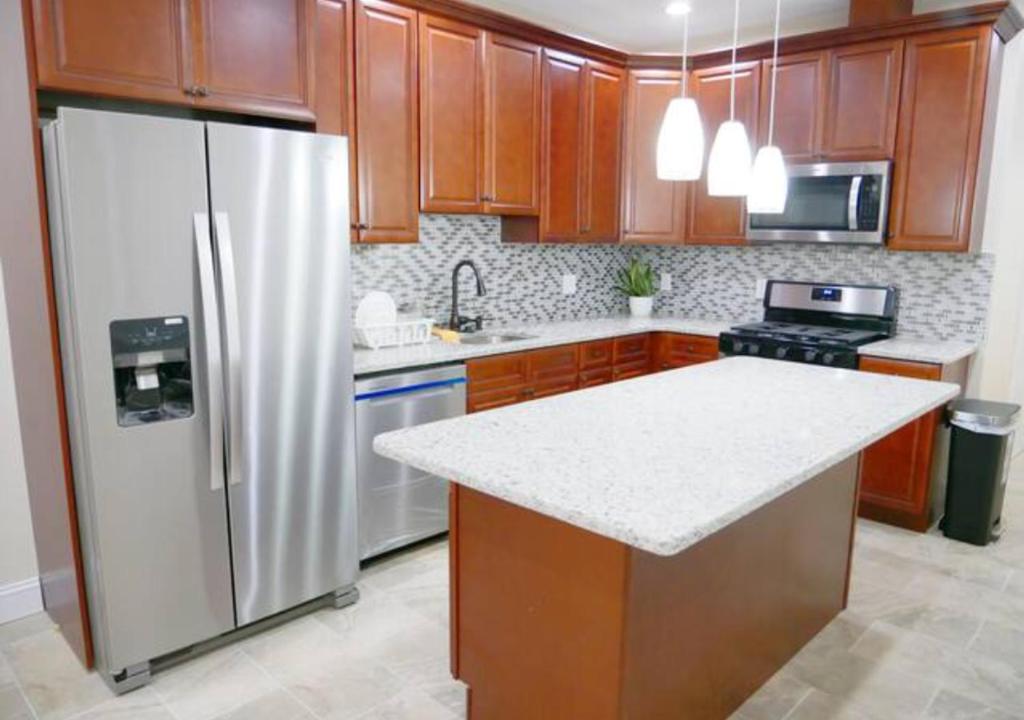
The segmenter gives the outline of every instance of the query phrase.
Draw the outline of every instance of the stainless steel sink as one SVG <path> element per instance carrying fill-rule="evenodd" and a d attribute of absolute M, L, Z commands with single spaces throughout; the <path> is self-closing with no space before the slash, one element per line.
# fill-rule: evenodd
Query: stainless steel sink
<path fill-rule="evenodd" d="M 490 345 L 532 339 L 536 337 L 532 335 L 516 333 L 482 333 L 463 334 L 459 337 L 462 344 L 479 345 Z"/>

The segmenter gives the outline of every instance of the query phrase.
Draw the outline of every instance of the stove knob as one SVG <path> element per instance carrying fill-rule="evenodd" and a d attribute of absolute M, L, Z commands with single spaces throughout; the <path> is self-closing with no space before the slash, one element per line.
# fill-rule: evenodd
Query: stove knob
<path fill-rule="evenodd" d="M 789 354 L 789 348 L 785 346 L 781 346 L 776 349 L 775 354 L 776 359 L 786 359 Z"/>
<path fill-rule="evenodd" d="M 818 351 L 814 349 L 808 349 L 804 351 L 804 361 L 808 363 L 815 363 L 818 359 Z"/>
<path fill-rule="evenodd" d="M 744 343 L 738 339 L 734 339 L 732 342 L 732 349 L 733 353 L 738 354 L 742 354 L 744 347 Z"/>
<path fill-rule="evenodd" d="M 756 343 L 750 343 L 747 348 L 748 354 L 753 355 L 759 355 L 760 351 L 760 346 Z"/>
<path fill-rule="evenodd" d="M 826 352 L 822 359 L 823 364 L 828 365 L 832 365 L 836 358 L 835 354 L 831 352 Z"/>

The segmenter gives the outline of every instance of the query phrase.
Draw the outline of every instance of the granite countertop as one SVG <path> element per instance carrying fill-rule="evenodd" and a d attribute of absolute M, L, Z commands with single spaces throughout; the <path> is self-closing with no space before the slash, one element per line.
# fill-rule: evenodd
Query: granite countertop
<path fill-rule="evenodd" d="M 743 321 L 733 320 L 713 320 L 679 317 L 656 317 L 640 319 L 624 316 L 610 318 L 513 325 L 487 328 L 486 332 L 511 332 L 533 335 L 532 339 L 489 345 L 474 345 L 443 342 L 435 338 L 423 345 L 374 349 L 356 348 L 354 352 L 354 371 L 356 376 L 461 361 L 473 358 L 646 332 L 659 331 L 714 337 Z M 859 348 L 860 354 L 943 365 L 968 357 L 977 351 L 977 344 L 960 341 L 940 341 L 912 338 L 898 335 L 893 338 Z"/>
<path fill-rule="evenodd" d="M 476 357 L 480 357 L 647 332 L 660 331 L 715 337 L 739 322 L 727 320 L 706 320 L 675 317 L 658 317 L 639 319 L 624 316 L 612 318 L 513 325 L 485 328 L 488 333 L 508 332 L 532 335 L 530 339 L 490 345 L 477 345 L 442 342 L 436 338 L 424 345 L 384 348 L 376 350 L 357 348 L 354 352 L 354 371 L 357 376 L 378 372 L 451 362 L 456 362 Z"/>
<path fill-rule="evenodd" d="M 376 436 L 373 449 L 383 455 L 504 500 L 659 555 L 673 555 L 785 493 L 917 417 L 957 396 L 957 385 L 745 357 L 738 357 L 665 372 Z"/>

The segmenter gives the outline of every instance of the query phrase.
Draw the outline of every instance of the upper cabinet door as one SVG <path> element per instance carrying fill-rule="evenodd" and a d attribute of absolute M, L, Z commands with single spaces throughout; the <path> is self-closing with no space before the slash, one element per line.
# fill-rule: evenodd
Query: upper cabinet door
<path fill-rule="evenodd" d="M 419 19 L 419 53 L 421 209 L 426 212 L 481 212 L 483 208 L 483 149 L 484 33 L 479 27 L 422 14 Z"/>
<path fill-rule="evenodd" d="M 890 249 L 967 251 L 970 246 L 970 234 L 984 110 L 992 29 L 986 26 L 929 33 L 907 39 L 890 219 Z"/>
<path fill-rule="evenodd" d="M 541 215 L 541 241 L 576 241 L 581 228 L 580 179 L 584 150 L 583 123 L 585 95 L 584 76 L 585 60 L 560 52 L 545 50 L 543 54 L 543 92 L 544 104 L 542 130 L 542 177 L 543 211 Z"/>
<path fill-rule="evenodd" d="M 485 177 L 484 182 L 485 202 L 488 212 L 504 215 L 538 215 L 540 209 L 541 68 L 541 48 L 533 44 L 487 32 L 486 40 L 485 127 Z"/>
<path fill-rule="evenodd" d="M 189 21 L 188 0 L 90 0 L 33 0 L 32 4 L 39 87 L 43 88 L 163 102 L 186 103 L 190 99 L 185 90 L 191 83 L 191 52 L 186 29 Z"/>
<path fill-rule="evenodd" d="M 581 214 L 582 225 L 580 229 L 581 239 L 588 242 L 618 242 L 620 233 L 622 131 L 625 79 L 623 70 L 605 64 L 588 61 L 585 73 L 584 148 L 582 179 Z"/>
<path fill-rule="evenodd" d="M 686 183 L 658 180 L 656 170 L 656 153 L 658 136 L 665 112 L 671 100 L 680 94 L 680 72 L 660 70 L 634 70 L 629 73 L 627 92 L 625 128 L 624 191 L 624 226 L 623 241 L 629 243 L 682 243 L 685 233 Z"/>
<path fill-rule="evenodd" d="M 825 111 L 825 124 L 822 148 L 822 155 L 832 160 L 846 160 L 887 159 L 893 157 L 898 113 L 903 47 L 903 40 L 887 40 L 853 45 L 831 50 L 829 61 L 829 87 Z"/>
<path fill-rule="evenodd" d="M 313 121 L 316 26 L 316 0 L 194 0 L 195 80 L 199 90 L 195 104 L 205 107 L 277 116 L 306 121 Z"/>
<path fill-rule="evenodd" d="M 706 139 L 705 166 L 701 179 L 690 186 L 686 243 L 712 245 L 732 245 L 745 243 L 745 201 L 741 198 L 710 197 L 707 192 L 707 160 L 719 126 L 730 118 L 730 66 L 694 70 L 691 87 L 701 113 Z M 736 119 L 744 123 L 752 145 L 758 136 L 758 100 L 760 92 L 760 62 L 749 62 L 736 64 Z"/>
<path fill-rule="evenodd" d="M 776 74 L 776 90 L 773 144 L 779 147 L 787 159 L 798 162 L 808 162 L 817 159 L 820 153 L 824 121 L 824 105 L 827 89 L 827 54 L 823 52 L 811 52 L 780 57 Z M 763 74 L 761 82 L 760 121 L 761 144 L 768 144 L 773 72 L 773 64 L 771 60 L 763 62 Z"/>
<path fill-rule="evenodd" d="M 418 238 L 419 194 L 419 165 L 417 67 L 417 13 L 405 7 L 380 0 L 360 0 L 356 6 L 356 91 L 357 137 L 356 141 L 359 202 L 359 239 L 363 242 L 416 242 Z"/>

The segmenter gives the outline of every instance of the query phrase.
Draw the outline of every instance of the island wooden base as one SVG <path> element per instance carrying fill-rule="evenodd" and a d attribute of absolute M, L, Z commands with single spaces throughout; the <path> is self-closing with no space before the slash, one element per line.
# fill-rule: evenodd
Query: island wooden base
<path fill-rule="evenodd" d="M 673 557 L 657 556 L 454 484 L 451 496 L 451 613 L 452 673 L 469 685 L 468 715 L 474 720 L 516 720 L 553 718 L 691 720 L 726 718 L 845 606 L 856 509 L 858 457 L 853 457 Z"/>

